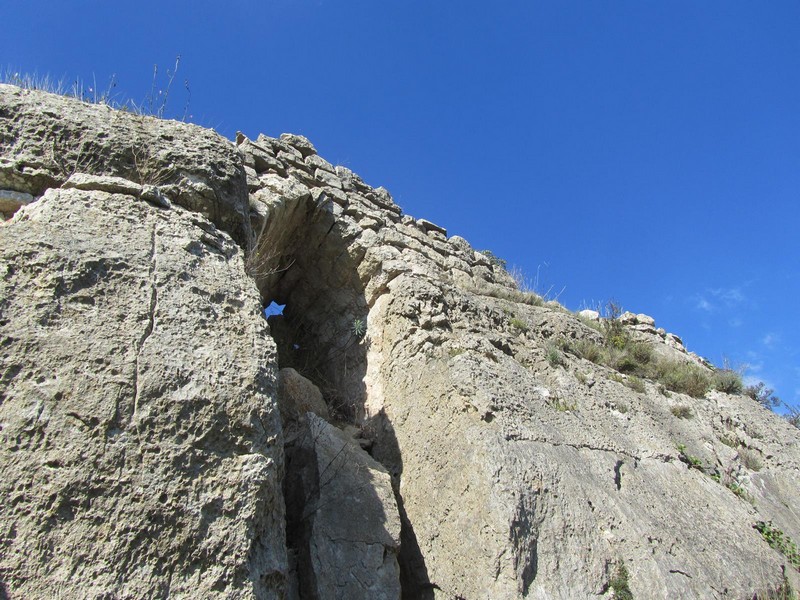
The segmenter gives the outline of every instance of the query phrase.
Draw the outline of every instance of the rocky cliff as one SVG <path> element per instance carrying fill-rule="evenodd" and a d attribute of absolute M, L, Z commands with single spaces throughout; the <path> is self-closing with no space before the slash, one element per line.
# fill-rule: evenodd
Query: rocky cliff
<path fill-rule="evenodd" d="M 445 599 L 560 598 L 746 598 L 798 582 L 797 558 L 775 538 L 800 540 L 800 437 L 798 430 L 745 396 L 670 385 L 639 364 L 667 364 L 701 378 L 712 370 L 644 315 L 626 315 L 610 324 L 592 314 L 576 315 L 521 290 L 499 265 L 438 225 L 404 215 L 384 188 L 372 188 L 346 168 L 331 165 L 301 136 L 227 140 L 206 129 L 3 85 L 0 94 L 0 302 L 0 598 L 439 598 Z M 626 344 L 636 348 L 637 363 L 598 360 L 597 353 Z M 283 315 L 266 318 L 262 309 L 272 301 L 285 306 Z"/>

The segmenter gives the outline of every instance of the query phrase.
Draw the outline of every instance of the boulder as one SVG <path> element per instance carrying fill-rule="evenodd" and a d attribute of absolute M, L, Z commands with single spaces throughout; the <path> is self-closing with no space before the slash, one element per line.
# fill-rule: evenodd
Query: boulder
<path fill-rule="evenodd" d="M 251 242 L 246 178 L 241 158 L 234 145 L 214 132 L 197 126 L 133 113 L 113 110 L 107 105 L 90 104 L 39 91 L 21 89 L 0 83 L 0 137 L 3 141 L 0 163 L 0 188 L 41 196 L 47 188 L 58 187 L 76 173 L 118 177 L 142 185 L 158 185 L 176 203 L 204 215 L 246 249 Z"/>
<path fill-rule="evenodd" d="M 295 420 L 309 412 L 313 413 L 325 420 L 331 420 L 328 408 L 319 389 L 309 380 L 298 373 L 295 369 L 288 367 L 281 369 L 278 373 L 278 400 L 281 416 L 285 423 L 291 420 Z"/>
<path fill-rule="evenodd" d="M 12 215 L 22 206 L 29 204 L 34 201 L 34 196 L 27 193 L 10 190 L 4 190 L 0 189 L 0 211 L 10 217 Z"/>
<path fill-rule="evenodd" d="M 317 151 L 311 142 L 303 136 L 295 134 L 285 133 L 280 135 L 280 140 L 288 144 L 299 151 L 301 155 L 305 158 L 311 155 L 316 155 Z"/>
<path fill-rule="evenodd" d="M 307 413 L 301 429 L 287 448 L 287 494 L 289 549 L 296 570 L 291 574 L 300 598 L 328 598 L 340 600 L 399 600 L 401 594 L 398 558 L 400 542 L 400 519 L 389 475 L 384 468 L 367 454 L 350 436 L 311 413 Z"/>
<path fill-rule="evenodd" d="M 636 315 L 636 320 L 637 324 L 644 325 L 655 328 L 655 319 L 652 317 L 641 313 Z"/>

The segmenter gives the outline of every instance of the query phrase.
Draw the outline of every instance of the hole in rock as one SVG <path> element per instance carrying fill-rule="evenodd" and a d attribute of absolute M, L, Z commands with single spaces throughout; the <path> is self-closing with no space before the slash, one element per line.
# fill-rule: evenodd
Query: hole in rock
<path fill-rule="evenodd" d="M 283 315 L 283 311 L 286 305 L 278 305 L 275 301 L 271 301 L 268 306 L 264 310 L 264 314 L 267 319 L 271 316 Z"/>
<path fill-rule="evenodd" d="M 308 197 L 298 200 L 282 199 L 263 204 L 261 213 L 254 216 L 253 229 L 260 232 L 256 249 L 248 260 L 248 269 L 265 301 L 264 310 L 278 349 L 279 368 L 292 367 L 319 386 L 334 421 L 364 424 L 378 433 L 371 453 L 393 474 L 393 487 L 401 517 L 401 549 L 398 557 L 402 598 L 432 599 L 434 586 L 430 581 L 422 554 L 399 491 L 402 466 L 399 447 L 391 424 L 382 411 L 365 422 L 366 387 L 364 381 L 367 364 L 367 306 L 355 259 L 363 249 L 353 243 L 355 236 L 346 223 L 337 221 L 330 205 L 316 204 Z M 301 483 L 306 476 L 301 472 L 304 459 L 296 448 L 287 450 L 285 493 L 287 512 L 287 547 L 298 574 L 299 597 L 316 597 L 304 591 L 314 583 L 309 566 L 309 498 L 302 494 Z M 325 510 L 335 510 L 331 504 Z"/>
<path fill-rule="evenodd" d="M 279 368 L 292 367 L 319 386 L 333 418 L 343 421 L 358 422 L 363 416 L 365 390 L 363 380 L 366 369 L 366 324 L 367 306 L 355 263 L 350 255 L 348 243 L 328 204 L 317 205 L 309 198 L 276 202 L 268 206 L 266 217 L 253 224 L 256 231 L 261 230 L 257 245 L 249 260 L 248 269 L 256 281 L 262 298 L 269 299 L 269 305 L 263 309 L 278 349 Z"/>

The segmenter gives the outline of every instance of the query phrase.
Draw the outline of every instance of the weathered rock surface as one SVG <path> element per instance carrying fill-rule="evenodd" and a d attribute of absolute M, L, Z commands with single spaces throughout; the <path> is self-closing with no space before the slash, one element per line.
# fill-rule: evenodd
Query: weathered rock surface
<path fill-rule="evenodd" d="M 328 408 L 319 389 L 309 380 L 298 373 L 295 369 L 288 367 L 278 371 L 278 402 L 283 423 L 298 419 L 308 412 L 312 412 L 327 421 L 330 417 Z"/>
<path fill-rule="evenodd" d="M 315 415 L 309 412 L 298 430 L 293 430 L 287 446 L 287 471 L 286 490 L 290 552 L 296 565 L 298 598 L 330 598 L 340 600 L 382 600 L 399 599 L 401 594 L 398 559 L 401 525 L 389 475 L 383 467 L 369 456 L 352 438 Z"/>
<path fill-rule="evenodd" d="M 178 209 L 164 211 L 127 195 L 76 189 L 50 189 L 0 230 L 0 465 L 1 580 L 8 598 L 184 597 L 280 598 L 285 585 L 286 563 L 281 478 L 283 460 L 278 411 L 273 403 L 275 352 L 259 309 L 259 299 L 243 268 L 242 249 L 201 215 Z"/>
<path fill-rule="evenodd" d="M 62 97 L 0 84 L 0 145 L 4 149 L 0 158 L 0 188 L 40 196 L 46 189 L 59 186 L 76 173 L 115 176 L 143 185 L 158 185 L 171 200 L 189 209 L 203 214 L 246 248 L 250 240 L 245 171 L 232 145 L 216 133 L 196 126 L 112 109 L 108 106 L 69 101 Z"/>
<path fill-rule="evenodd" d="M 601 341 L 594 315 L 577 316 L 516 289 L 509 274 L 438 225 L 402 214 L 385 188 L 372 188 L 346 168 L 329 165 L 302 136 L 237 138 L 236 146 L 201 128 L 122 114 L 58 97 L 0 86 L 0 189 L 31 195 L 8 210 L 17 214 L 0 227 L 0 442 L 0 537 L 0 580 L 10 598 L 84 597 L 97 590 L 122 597 L 339 598 L 609 598 L 612 574 L 624 562 L 635 598 L 744 598 L 780 584 L 786 561 L 752 526 L 764 520 L 800 541 L 800 437 L 798 430 L 746 397 L 713 392 L 698 400 L 553 349 L 555 340 Z M 677 336 L 658 329 L 648 315 L 627 313 L 621 321 L 632 337 L 666 359 L 702 366 Z M 278 369 L 294 369 L 320 391 L 329 422 L 308 413 L 303 400 L 284 413 L 286 450 L 275 383 Z M 269 332 L 257 303 L 274 300 L 287 307 Z M 144 139 L 157 176 L 142 177 L 136 166 Z M 356 425 L 378 465 L 351 438 Z M 785 573 L 800 588 L 795 569 Z"/>

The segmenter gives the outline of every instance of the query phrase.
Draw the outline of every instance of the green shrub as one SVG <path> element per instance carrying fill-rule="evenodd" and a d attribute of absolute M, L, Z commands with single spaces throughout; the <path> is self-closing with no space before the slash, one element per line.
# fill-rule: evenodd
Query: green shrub
<path fill-rule="evenodd" d="M 702 465 L 702 461 L 697 457 L 688 454 L 686 446 L 683 444 L 678 444 L 676 447 L 679 453 L 679 459 L 686 464 L 687 464 L 690 469 L 694 468 L 702 472 L 706 472 L 705 471 Z"/>
<path fill-rule="evenodd" d="M 631 375 L 626 382 L 625 385 L 631 389 L 639 393 L 646 393 L 646 387 L 643 381 L 638 377 Z"/>
<path fill-rule="evenodd" d="M 472 292 L 479 295 L 491 297 L 512 302 L 524 304 L 532 306 L 544 306 L 544 299 L 533 292 L 526 292 L 498 285 L 485 284 L 480 286 L 470 288 Z"/>
<path fill-rule="evenodd" d="M 613 576 L 609 582 L 609 587 L 614 591 L 614 600 L 633 600 L 633 595 L 629 586 L 629 574 L 623 562 L 619 563 Z"/>
<path fill-rule="evenodd" d="M 714 372 L 712 376 L 712 387 L 716 390 L 730 394 L 741 394 L 743 390 L 742 378 L 740 374 L 732 369 L 721 369 Z"/>
<path fill-rule="evenodd" d="M 495 255 L 492 251 L 487 249 L 479 251 L 483 256 L 485 256 L 494 267 L 498 267 L 506 270 L 507 265 L 507 261 Z"/>
<path fill-rule="evenodd" d="M 616 359 L 613 366 L 618 372 L 626 374 L 645 374 L 645 371 L 642 367 L 633 357 L 628 354 L 623 354 Z"/>
<path fill-rule="evenodd" d="M 756 451 L 750 449 L 742 446 L 738 451 L 738 455 L 741 463 L 748 469 L 752 471 L 759 471 L 763 466 Z"/>
<path fill-rule="evenodd" d="M 653 359 L 653 351 L 651 347 L 644 343 L 636 343 L 631 345 L 630 350 L 630 355 L 638 364 L 643 366 L 650 364 Z"/>
<path fill-rule="evenodd" d="M 629 340 L 627 336 L 621 335 L 612 335 L 607 339 L 607 343 L 609 347 L 614 348 L 618 350 L 623 350 L 626 346 Z"/>
<path fill-rule="evenodd" d="M 563 356 L 561 352 L 558 348 L 556 344 L 551 342 L 547 344 L 546 349 L 546 357 L 549 363 L 553 366 L 562 366 L 566 364 Z"/>
<path fill-rule="evenodd" d="M 523 333 L 528 331 L 529 327 L 526 322 L 515 317 L 510 319 L 509 324 L 515 329 Z"/>
<path fill-rule="evenodd" d="M 752 504 L 756 504 L 754 500 L 747 492 L 746 488 L 740 483 L 736 481 L 729 480 L 724 485 L 730 490 L 737 496 L 742 499 L 747 501 Z"/>
<path fill-rule="evenodd" d="M 350 332 L 352 336 L 358 339 L 363 338 L 366 334 L 366 322 L 362 319 L 358 318 L 354 318 L 351 323 Z"/>
<path fill-rule="evenodd" d="M 671 361 L 665 361 L 659 363 L 656 367 L 656 372 L 658 380 L 665 385 L 668 390 L 689 395 L 693 397 L 700 398 L 704 397 L 710 386 L 710 379 L 707 373 L 700 367 L 687 363 Z"/>
<path fill-rule="evenodd" d="M 762 536 L 772 548 L 783 554 L 794 568 L 800 572 L 800 551 L 793 540 L 779 529 L 773 526 L 771 522 L 758 521 L 753 527 L 760 532 Z"/>
<path fill-rule="evenodd" d="M 565 352 L 568 352 L 597 364 L 607 364 L 607 353 L 603 347 L 588 339 L 582 339 L 580 340 L 570 340 L 562 346 Z"/>
<path fill-rule="evenodd" d="M 683 419 L 689 419 L 693 417 L 693 414 L 690 407 L 685 405 L 676 405 L 670 409 L 672 414 L 677 417 Z"/>
<path fill-rule="evenodd" d="M 574 402 L 570 403 L 565 400 L 560 399 L 559 397 L 555 397 L 552 402 L 551 406 L 560 412 L 568 412 L 576 410 L 577 406 Z"/>
<path fill-rule="evenodd" d="M 771 409 L 779 406 L 781 402 L 779 398 L 773 395 L 773 389 L 768 389 L 763 382 L 759 382 L 758 384 L 746 387 L 744 390 L 745 395 L 749 396 L 766 408 Z"/>
<path fill-rule="evenodd" d="M 784 402 L 784 406 L 787 408 L 788 412 L 785 416 L 786 420 L 792 425 L 800 430 L 800 408 L 792 406 L 786 405 Z"/>

